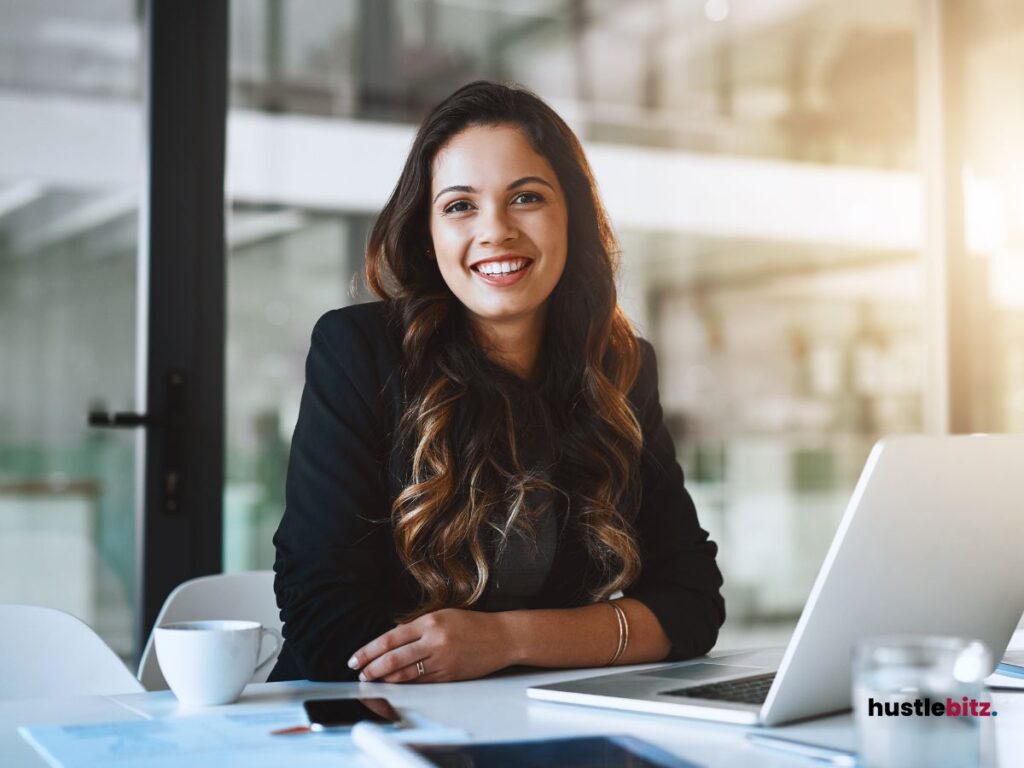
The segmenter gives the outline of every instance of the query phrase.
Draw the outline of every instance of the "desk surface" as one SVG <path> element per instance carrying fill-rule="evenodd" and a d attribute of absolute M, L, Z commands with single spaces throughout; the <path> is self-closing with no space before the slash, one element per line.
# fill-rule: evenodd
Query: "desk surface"
<path fill-rule="evenodd" d="M 444 725 L 464 729 L 477 739 L 500 739 L 626 733 L 653 743 L 703 766 L 760 766 L 777 768 L 813 765 L 808 760 L 750 744 L 745 738 L 745 727 L 528 700 L 525 690 L 530 685 L 606 673 L 604 669 L 505 674 L 484 680 L 459 683 L 419 685 L 399 685 L 359 683 L 323 684 L 304 682 L 256 684 L 248 686 L 239 702 L 229 707 L 211 708 L 204 712 L 256 712 L 327 695 L 385 696 L 400 708 L 407 708 Z M 168 691 L 114 696 L 0 702 L 0 761 L 6 767 L 46 765 L 17 732 L 17 725 L 29 724 L 94 722 L 175 717 L 180 713 L 176 700 Z M 991 693 L 1000 716 L 993 721 L 1000 766 L 1024 765 L 1024 693 Z M 850 732 L 853 718 L 848 714 L 792 726 L 803 731 Z M 785 729 L 759 729 L 769 734 Z M 317 738 L 312 736 L 279 738 Z"/>

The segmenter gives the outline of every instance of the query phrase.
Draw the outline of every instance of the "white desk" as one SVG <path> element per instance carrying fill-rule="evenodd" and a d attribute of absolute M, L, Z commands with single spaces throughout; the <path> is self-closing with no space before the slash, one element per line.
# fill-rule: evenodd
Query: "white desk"
<path fill-rule="evenodd" d="M 485 680 L 460 683 L 422 685 L 279 683 L 249 685 L 237 704 L 205 711 L 255 712 L 272 709 L 313 696 L 340 695 L 387 696 L 397 707 L 411 709 L 444 725 L 467 730 L 475 739 L 496 739 L 625 733 L 647 740 L 702 766 L 761 766 L 765 768 L 808 767 L 811 761 L 749 744 L 744 735 L 748 728 L 528 700 L 525 690 L 531 684 L 605 673 L 605 669 L 505 675 Z M 18 724 L 93 722 L 176 717 L 179 712 L 176 700 L 169 691 L 108 697 L 0 702 L 0 762 L 5 768 L 46 765 L 16 731 Z M 992 692 L 994 707 L 1000 714 L 993 721 L 1000 766 L 1024 765 L 1024 693 Z M 850 714 L 815 721 L 798 727 L 805 729 L 852 729 Z M 288 739 L 317 738 L 317 735 L 278 737 Z"/>

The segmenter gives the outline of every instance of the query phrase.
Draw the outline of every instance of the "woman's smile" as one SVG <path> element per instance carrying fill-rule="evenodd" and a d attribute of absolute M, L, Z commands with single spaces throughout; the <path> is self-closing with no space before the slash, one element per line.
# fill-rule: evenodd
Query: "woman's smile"
<path fill-rule="evenodd" d="M 476 262 L 471 268 L 478 278 L 488 285 L 500 288 L 511 286 L 520 282 L 527 274 L 533 264 L 533 259 L 510 254 Z"/>

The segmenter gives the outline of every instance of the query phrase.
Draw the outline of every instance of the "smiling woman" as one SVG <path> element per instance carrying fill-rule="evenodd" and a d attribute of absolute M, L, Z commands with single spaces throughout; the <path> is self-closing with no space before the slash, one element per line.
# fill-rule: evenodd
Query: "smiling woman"
<path fill-rule="evenodd" d="M 617 249 L 580 144 L 566 124 L 539 98 L 520 88 L 480 82 L 465 86 L 436 107 L 421 126 L 394 192 L 374 225 L 367 251 L 367 281 L 383 301 L 329 312 L 314 328 L 305 387 L 289 463 L 286 512 L 276 536 L 276 587 L 287 643 L 271 679 L 296 678 L 427 682 L 475 678 L 514 664 L 569 666 L 633 663 L 699 655 L 712 648 L 725 613 L 715 547 L 700 526 L 662 417 L 653 348 L 637 337 L 616 299 Z"/>

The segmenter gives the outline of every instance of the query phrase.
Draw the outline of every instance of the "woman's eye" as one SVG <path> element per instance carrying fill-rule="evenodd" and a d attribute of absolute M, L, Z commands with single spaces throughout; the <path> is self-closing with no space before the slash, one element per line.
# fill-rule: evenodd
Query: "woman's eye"
<path fill-rule="evenodd" d="M 451 203 L 442 210 L 446 214 L 467 212 L 471 207 L 468 201 L 461 200 Z"/>
<path fill-rule="evenodd" d="M 535 203 L 543 201 L 543 197 L 535 192 L 524 192 L 517 195 L 513 200 L 514 203 L 523 204 Z"/>

